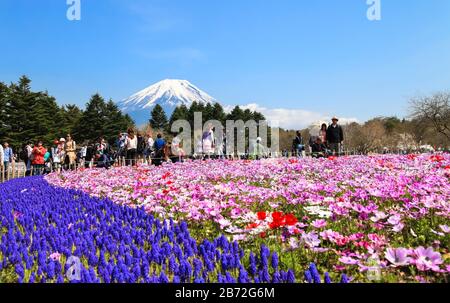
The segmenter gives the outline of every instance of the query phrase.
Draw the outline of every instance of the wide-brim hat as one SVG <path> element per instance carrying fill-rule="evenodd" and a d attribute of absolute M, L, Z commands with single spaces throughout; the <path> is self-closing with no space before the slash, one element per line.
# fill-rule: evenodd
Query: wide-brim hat
<path fill-rule="evenodd" d="M 62 142 L 66 142 L 66 139 L 62 138 L 58 141 Z"/>
<path fill-rule="evenodd" d="M 331 120 L 334 121 L 339 121 L 339 117 L 338 119 L 335 115 Z"/>

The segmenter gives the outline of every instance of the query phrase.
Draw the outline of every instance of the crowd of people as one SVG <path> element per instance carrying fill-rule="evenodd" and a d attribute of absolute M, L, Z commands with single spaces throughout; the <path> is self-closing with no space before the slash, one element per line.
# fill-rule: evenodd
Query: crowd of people
<path fill-rule="evenodd" d="M 343 129 L 338 123 L 339 119 L 336 117 L 332 117 L 332 122 L 328 127 L 326 123 L 322 124 L 317 136 L 311 136 L 308 143 L 309 149 L 309 154 L 314 158 L 321 158 L 331 156 L 338 156 L 342 154 L 342 145 L 344 141 L 344 134 Z M 292 153 L 299 157 L 303 157 L 306 153 L 306 146 L 304 140 L 300 131 L 297 131 L 296 136 L 293 141 Z"/>
<path fill-rule="evenodd" d="M 164 162 L 174 162 L 183 161 L 186 157 L 179 137 L 175 136 L 172 141 L 166 140 L 160 132 L 154 138 L 151 131 L 144 134 L 137 132 L 132 128 L 128 128 L 127 132 L 119 133 L 112 147 L 103 137 L 98 138 L 95 142 L 85 143 L 80 148 L 69 133 L 65 138 L 55 139 L 51 147 L 45 147 L 42 141 L 25 143 L 16 155 L 7 142 L 0 146 L 0 166 L 3 166 L 3 171 L 7 171 L 13 162 L 22 161 L 26 168 L 26 175 L 40 175 L 55 171 L 75 169 L 79 167 L 99 167 L 108 168 L 118 163 L 135 166 L 138 162 L 150 164 L 160 165 Z M 342 128 L 338 123 L 338 118 L 334 117 L 330 126 L 323 124 L 318 136 L 311 136 L 309 143 L 310 154 L 317 158 L 334 154 L 339 155 L 342 142 L 344 138 Z M 215 137 L 214 129 L 210 124 L 206 131 L 196 139 L 194 153 L 190 158 L 194 159 L 221 158 L 232 157 L 226 149 L 226 133 L 221 138 Z M 252 159 L 259 159 L 271 156 L 268 151 L 262 143 L 262 139 L 258 137 L 239 158 Z M 293 154 L 300 156 L 305 155 L 305 143 L 299 130 L 293 141 Z"/>
<path fill-rule="evenodd" d="M 72 169 L 76 167 L 77 155 L 77 149 L 76 144 L 69 133 L 66 138 L 62 138 L 53 142 L 53 145 L 50 149 L 45 147 L 42 141 L 38 141 L 35 143 L 29 142 L 24 144 L 18 153 L 14 153 L 14 152 L 7 142 L 0 146 L 0 165 L 3 171 L 7 171 L 12 164 L 16 162 L 21 161 L 25 164 L 26 170 L 25 176 L 36 175 L 41 175 L 53 171 L 59 171 L 63 168 Z"/>

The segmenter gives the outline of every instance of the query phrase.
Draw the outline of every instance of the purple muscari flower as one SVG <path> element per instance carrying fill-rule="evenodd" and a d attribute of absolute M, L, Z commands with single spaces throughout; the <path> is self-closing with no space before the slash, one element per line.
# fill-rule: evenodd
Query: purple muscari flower
<path fill-rule="evenodd" d="M 283 282 L 287 282 L 287 272 L 283 271 L 280 271 L 280 277 L 282 281 Z"/>
<path fill-rule="evenodd" d="M 164 273 L 165 272 L 161 272 L 160 276 L 159 277 L 159 283 L 163 283 L 165 284 L 169 283 L 169 279 L 167 277 Z"/>
<path fill-rule="evenodd" d="M 218 273 L 217 277 L 218 283 L 226 283 L 226 281 L 222 274 L 220 273 Z"/>
<path fill-rule="evenodd" d="M 324 277 L 324 283 L 329 284 L 333 283 L 332 282 L 331 278 L 330 277 L 328 272 L 325 272 Z"/>
<path fill-rule="evenodd" d="M 238 281 L 240 283 L 248 283 L 249 281 L 248 274 L 246 270 L 242 267 L 240 267 Z"/>
<path fill-rule="evenodd" d="M 260 270 L 259 273 L 259 277 L 261 282 L 264 283 L 268 283 L 272 280 L 271 279 L 269 272 L 267 268 Z"/>
<path fill-rule="evenodd" d="M 172 273 L 178 272 L 177 271 L 178 268 L 176 260 L 174 255 L 172 255 L 169 260 L 169 271 Z"/>
<path fill-rule="evenodd" d="M 390 262 L 395 266 L 405 266 L 410 264 L 410 258 L 408 257 L 409 251 L 408 249 L 402 248 L 388 248 L 386 251 L 385 255 L 386 259 Z"/>
<path fill-rule="evenodd" d="M 21 280 L 24 278 L 24 268 L 22 264 L 17 264 L 15 268 L 15 270 L 17 274 Z"/>
<path fill-rule="evenodd" d="M 346 274 L 343 274 L 341 278 L 341 283 L 345 284 L 349 283 L 349 280 Z"/>
<path fill-rule="evenodd" d="M 273 268 L 273 269 L 277 270 L 278 269 L 279 261 L 278 255 L 275 251 L 272 255 L 271 263 Z"/>
<path fill-rule="evenodd" d="M 34 283 L 35 281 L 35 274 L 33 271 L 30 276 L 28 284 L 29 283 Z"/>
<path fill-rule="evenodd" d="M 316 283 L 320 284 L 321 282 L 321 278 L 316 266 L 314 263 L 311 263 L 309 268 L 310 274 L 311 272 L 311 276 L 313 279 L 314 283 Z"/>
<path fill-rule="evenodd" d="M 64 279 L 61 273 L 58 275 L 58 277 L 56 283 L 61 284 L 65 283 L 64 282 Z"/>
<path fill-rule="evenodd" d="M 223 271 L 227 271 L 229 269 L 228 258 L 224 255 L 222 255 L 221 259 L 221 263 L 222 269 Z"/>
<path fill-rule="evenodd" d="M 249 273 L 254 276 L 257 272 L 256 261 L 255 255 L 251 251 L 249 258 L 250 265 L 249 266 Z"/>
<path fill-rule="evenodd" d="M 295 275 L 293 270 L 289 269 L 291 270 L 288 270 L 287 275 L 287 282 L 292 284 L 293 283 L 297 282 L 296 281 Z"/>
<path fill-rule="evenodd" d="M 306 282 L 309 283 L 313 283 L 313 280 L 310 270 L 306 270 L 304 273 L 304 277 Z"/>
<path fill-rule="evenodd" d="M 54 261 L 50 261 L 47 266 L 47 274 L 50 279 L 53 279 L 54 278 L 56 273 L 55 272 L 55 265 Z"/>
<path fill-rule="evenodd" d="M 272 277 L 272 283 L 280 283 L 282 282 L 280 273 L 277 271 L 275 272 L 274 273 Z"/>
<path fill-rule="evenodd" d="M 181 282 L 180 279 L 180 277 L 176 275 L 173 277 L 172 283 L 176 283 L 177 284 Z"/>
<path fill-rule="evenodd" d="M 205 283 L 204 279 L 201 277 L 196 277 L 198 278 L 194 279 L 194 283 L 199 284 Z"/>
<path fill-rule="evenodd" d="M 194 276 L 197 277 L 198 277 L 203 266 L 202 262 L 199 259 L 195 258 L 193 262 L 194 270 Z"/>
<path fill-rule="evenodd" d="M 228 272 L 226 272 L 226 283 L 236 283 L 236 279 L 232 277 L 230 273 Z"/>

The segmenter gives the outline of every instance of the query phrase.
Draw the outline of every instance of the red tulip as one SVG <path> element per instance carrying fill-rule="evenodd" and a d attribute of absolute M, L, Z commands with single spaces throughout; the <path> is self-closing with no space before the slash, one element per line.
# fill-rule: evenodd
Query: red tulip
<path fill-rule="evenodd" d="M 259 212 L 257 213 L 258 219 L 259 220 L 261 220 L 262 221 L 266 219 L 267 217 L 267 216 L 266 212 Z"/>

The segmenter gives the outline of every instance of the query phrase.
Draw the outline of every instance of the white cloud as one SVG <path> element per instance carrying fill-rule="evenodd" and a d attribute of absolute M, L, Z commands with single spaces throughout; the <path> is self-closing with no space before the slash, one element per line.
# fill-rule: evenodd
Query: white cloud
<path fill-rule="evenodd" d="M 325 123 L 329 124 L 331 121 L 332 115 L 314 112 L 306 110 L 298 109 L 274 108 L 267 108 L 255 103 L 240 106 L 240 108 L 260 112 L 264 115 L 271 125 L 278 125 L 285 129 L 301 129 L 306 128 L 312 125 L 316 125 L 320 126 L 321 123 Z M 357 118 L 352 118 L 340 117 L 340 124 L 346 124 L 354 122 L 359 122 Z M 224 111 L 230 112 L 235 106 L 226 106 Z"/>

